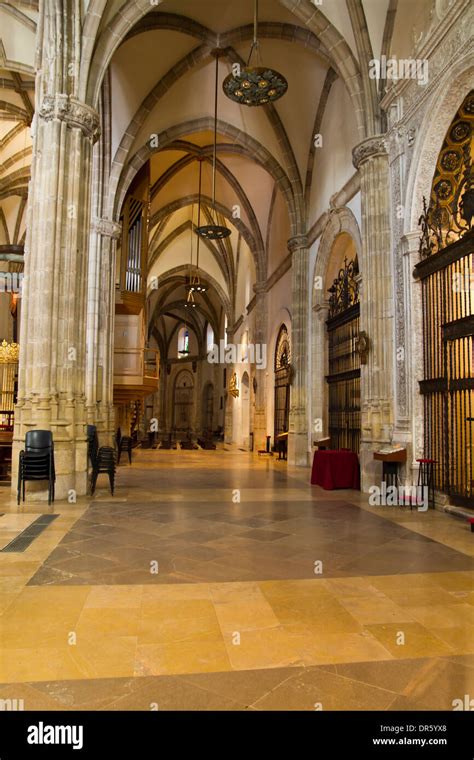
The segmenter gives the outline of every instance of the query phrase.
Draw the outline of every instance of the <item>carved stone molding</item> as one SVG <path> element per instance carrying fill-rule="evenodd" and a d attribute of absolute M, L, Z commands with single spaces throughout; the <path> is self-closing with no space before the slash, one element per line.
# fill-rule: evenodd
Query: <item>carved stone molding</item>
<path fill-rule="evenodd" d="M 327 321 L 329 313 L 329 304 L 326 299 L 322 304 L 317 304 L 312 307 L 315 316 L 320 323 L 323 324 Z"/>
<path fill-rule="evenodd" d="M 386 137 L 383 135 L 378 135 L 366 139 L 354 147 L 352 154 L 353 162 L 356 169 L 359 169 L 361 165 L 370 159 L 379 156 L 384 156 L 387 154 L 386 141 Z"/>
<path fill-rule="evenodd" d="M 109 237 L 115 240 L 119 240 L 121 236 L 122 232 L 122 226 L 121 224 L 108 219 L 101 219 L 95 218 L 92 223 L 92 231 L 105 237 Z"/>
<path fill-rule="evenodd" d="M 258 281 L 260 282 L 256 282 L 253 286 L 253 290 L 256 295 L 258 295 L 266 293 L 268 289 L 266 281 Z"/>
<path fill-rule="evenodd" d="M 99 115 L 94 109 L 78 100 L 65 94 L 56 94 L 55 96 L 45 95 L 39 111 L 39 116 L 46 121 L 57 120 L 63 121 L 71 128 L 80 128 L 84 135 L 93 142 L 97 140 L 100 134 L 100 126 Z"/>
<path fill-rule="evenodd" d="M 302 249 L 307 249 L 309 246 L 308 237 L 305 235 L 298 235 L 289 239 L 287 244 L 289 252 L 293 254 L 296 251 Z"/>

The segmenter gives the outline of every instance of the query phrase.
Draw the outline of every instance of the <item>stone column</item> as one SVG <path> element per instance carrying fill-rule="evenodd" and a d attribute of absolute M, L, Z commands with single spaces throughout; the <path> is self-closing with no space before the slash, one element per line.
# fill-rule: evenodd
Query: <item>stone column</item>
<path fill-rule="evenodd" d="M 312 364 L 311 380 L 312 410 L 311 431 L 312 441 L 328 436 L 328 389 L 326 379 L 328 372 L 328 344 L 326 324 L 328 317 L 329 309 L 328 302 L 324 300 L 323 304 L 318 304 L 313 307 Z"/>
<path fill-rule="evenodd" d="M 233 443 L 233 427 L 234 405 L 235 399 L 229 391 L 229 386 L 230 380 L 234 372 L 234 365 L 229 363 L 225 365 L 226 369 L 226 387 L 224 390 L 224 404 L 225 408 L 224 423 L 224 442 L 228 444 Z M 227 345 L 233 343 L 234 335 L 232 328 L 227 328 L 226 334 L 227 336 Z"/>
<path fill-rule="evenodd" d="M 267 417 L 266 413 L 267 399 L 266 378 L 268 370 L 268 363 L 272 361 L 267 340 L 267 292 L 265 282 L 258 282 L 252 287 L 256 296 L 255 311 L 254 344 L 261 346 L 265 346 L 266 356 L 266 366 L 259 369 L 256 365 L 255 369 L 256 389 L 254 396 L 255 402 L 253 414 L 254 452 L 261 450 L 265 450 L 266 446 L 267 424 Z M 253 383 L 251 378 L 250 383 L 250 398 L 252 398 L 253 392 Z"/>
<path fill-rule="evenodd" d="M 203 380 L 202 382 L 203 371 L 202 362 L 207 360 L 205 353 L 204 356 L 200 356 L 196 361 L 196 365 L 191 365 L 191 371 L 193 375 L 194 383 L 194 416 L 192 428 L 192 433 L 197 434 L 202 428 L 203 398 Z M 194 370 L 194 366 L 196 366 L 196 370 Z"/>
<path fill-rule="evenodd" d="M 404 234 L 401 241 L 401 248 L 403 255 L 403 266 L 405 286 L 405 334 L 409 337 L 406 342 L 404 354 L 398 359 L 405 362 L 405 372 L 411 383 L 409 388 L 408 405 L 409 419 L 397 420 L 394 435 L 395 440 L 406 445 L 408 457 L 405 470 L 407 484 L 417 483 L 419 465 L 415 459 L 424 457 L 424 408 L 423 397 L 420 392 L 419 383 L 424 377 L 424 360 L 423 325 L 421 281 L 413 277 L 414 267 L 419 261 L 420 230 Z"/>
<path fill-rule="evenodd" d="M 101 445 L 111 445 L 115 427 L 115 413 L 113 400 L 114 349 L 115 299 L 115 281 L 116 247 L 121 235 L 121 225 L 108 219 L 94 219 L 92 226 L 91 244 L 89 254 L 87 330 L 86 392 L 88 423 L 97 425 Z"/>
<path fill-rule="evenodd" d="M 292 315 L 291 338 L 291 364 L 293 371 L 293 378 L 291 390 L 290 416 L 288 446 L 288 462 L 293 465 L 307 466 L 309 461 L 308 416 L 308 388 L 310 347 L 309 346 L 309 310 L 310 300 L 309 250 L 307 236 L 300 235 L 292 238 L 288 241 L 288 248 L 292 256 Z"/>
<path fill-rule="evenodd" d="M 360 312 L 360 329 L 368 334 L 370 345 L 367 362 L 361 369 L 361 449 L 360 453 L 362 490 L 367 491 L 370 486 L 381 481 L 381 464 L 373 461 L 373 451 L 392 441 L 393 419 L 393 305 L 390 218 L 389 166 L 384 137 L 380 135 L 366 139 L 353 149 L 353 165 L 359 170 L 361 183 L 362 225 L 362 259 L 360 266 L 363 283 Z"/>
<path fill-rule="evenodd" d="M 36 112 L 32 172 L 28 209 L 22 322 L 21 326 L 18 401 L 16 409 L 13 455 L 14 471 L 17 466 L 19 449 L 23 448 L 26 431 L 36 428 L 52 430 L 54 439 L 57 480 L 56 497 L 60 499 L 86 493 L 85 369 L 87 256 L 90 200 L 92 146 L 99 134 L 99 116 L 89 106 L 66 94 L 45 95 Z M 37 488 L 30 484 L 28 491 L 45 498 L 45 483 L 39 483 Z M 17 475 L 13 471 L 13 488 Z"/>
<path fill-rule="evenodd" d="M 160 381 L 158 391 L 158 410 L 156 416 L 158 419 L 158 428 L 160 433 L 168 433 L 167 414 L 166 404 L 167 396 L 168 377 L 167 364 L 165 360 L 161 357 L 160 372 Z"/>

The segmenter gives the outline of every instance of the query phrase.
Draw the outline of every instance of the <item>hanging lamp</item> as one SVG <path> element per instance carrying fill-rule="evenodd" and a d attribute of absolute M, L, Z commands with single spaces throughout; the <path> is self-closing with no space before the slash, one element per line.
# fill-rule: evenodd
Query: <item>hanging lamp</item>
<path fill-rule="evenodd" d="M 217 141 L 217 118 L 218 96 L 218 65 L 219 57 L 222 51 L 216 48 L 212 53 L 216 61 L 214 112 L 214 139 L 213 162 L 212 185 L 212 208 L 215 221 L 218 222 L 217 213 L 215 205 L 216 177 Z M 231 230 L 224 226 L 218 224 L 200 225 L 200 202 L 199 205 L 197 234 L 204 239 L 215 240 L 226 238 L 231 234 Z"/>
<path fill-rule="evenodd" d="M 191 235 L 191 261 L 189 275 L 189 293 L 204 293 L 207 289 L 207 285 L 201 281 L 199 273 L 199 255 L 200 237 L 198 234 L 197 243 L 195 274 L 193 274 L 193 237 L 194 215 L 194 205 L 192 206 Z M 200 228 L 201 203 L 202 175 L 202 158 L 199 158 L 199 180 L 198 203 L 198 221 L 197 228 Z"/>
<path fill-rule="evenodd" d="M 258 0 L 255 0 L 254 15 L 254 36 L 245 68 L 236 67 L 238 71 L 227 76 L 223 83 L 223 90 L 227 97 L 240 104 L 250 106 L 260 106 L 277 100 L 286 93 L 288 86 L 287 81 L 283 75 L 275 70 L 261 65 L 260 47 L 258 39 Z M 251 60 L 255 52 L 258 66 L 251 66 Z"/>

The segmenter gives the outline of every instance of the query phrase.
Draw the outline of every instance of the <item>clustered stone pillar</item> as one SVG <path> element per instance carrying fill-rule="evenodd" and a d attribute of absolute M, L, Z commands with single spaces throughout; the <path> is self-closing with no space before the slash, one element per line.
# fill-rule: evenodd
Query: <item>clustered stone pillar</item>
<path fill-rule="evenodd" d="M 269 347 L 267 343 L 267 292 L 265 282 L 257 282 L 253 287 L 256 298 L 255 309 L 255 314 L 254 343 L 260 347 L 265 346 L 267 366 L 260 369 L 256 368 L 254 377 L 256 381 L 255 400 L 253 415 L 254 451 L 265 450 L 266 446 L 267 424 L 266 414 L 267 404 L 267 396 L 266 379 L 268 371 L 268 362 L 271 361 Z M 251 388 L 249 393 L 253 393 L 253 388 Z"/>
<path fill-rule="evenodd" d="M 233 395 L 229 391 L 229 386 L 231 378 L 234 372 L 234 364 L 226 364 L 226 386 L 224 390 L 224 403 L 225 407 L 224 424 L 224 443 L 233 443 L 233 430 L 234 404 L 235 400 Z M 233 343 L 234 335 L 232 328 L 227 328 L 226 334 L 227 336 L 227 344 Z"/>
<path fill-rule="evenodd" d="M 307 236 L 301 235 L 291 238 L 288 242 L 288 248 L 292 256 L 292 313 L 291 336 L 291 363 L 293 374 L 291 394 L 288 448 L 288 462 L 293 465 L 304 466 L 308 464 L 309 447 L 308 434 L 308 382 L 309 368 L 308 364 L 309 352 L 309 279 L 309 250 Z"/>
<path fill-rule="evenodd" d="M 66 94 L 45 95 L 36 112 L 32 172 L 29 195 L 21 328 L 18 397 L 15 415 L 12 482 L 15 487 L 18 452 L 23 447 L 26 432 L 33 429 L 51 429 L 54 438 L 56 471 L 56 497 L 61 499 L 86 494 L 87 448 L 85 426 L 86 294 L 92 146 L 99 134 L 99 116 L 95 110 Z M 39 484 L 36 490 L 32 484 L 28 490 L 44 498 L 44 483 Z"/>
<path fill-rule="evenodd" d="M 419 262 L 420 230 L 415 230 L 404 235 L 402 239 L 402 249 L 404 266 L 406 335 L 408 336 L 405 352 L 399 359 L 406 362 L 406 373 L 411 379 L 410 392 L 408 402 L 408 410 L 411 416 L 411 431 L 404 435 L 396 426 L 394 436 L 398 442 L 407 447 L 408 457 L 405 473 L 408 484 L 417 482 L 419 465 L 416 460 L 424 456 L 424 400 L 419 388 L 419 383 L 424 377 L 424 359 L 422 297 L 422 285 L 420 280 L 413 277 L 414 268 Z"/>
<path fill-rule="evenodd" d="M 328 371 L 328 345 L 326 323 L 329 312 L 329 305 L 327 300 L 313 306 L 313 318 L 312 323 L 313 327 L 312 344 L 312 369 L 310 386 L 312 395 L 312 411 L 311 428 L 312 440 L 316 441 L 328 435 L 328 394 L 326 378 Z"/>
<path fill-rule="evenodd" d="M 367 333 L 370 343 L 366 364 L 361 367 L 361 488 L 366 492 L 371 485 L 380 483 L 381 475 L 380 462 L 373 461 L 373 451 L 392 441 L 393 419 L 393 388 L 392 384 L 393 350 L 393 298 L 391 273 L 390 202 L 389 164 L 384 138 L 379 135 L 365 140 L 353 149 L 353 164 L 360 171 L 362 216 L 362 260 L 360 265 L 363 287 L 360 310 L 360 329 Z"/>
<path fill-rule="evenodd" d="M 121 225 L 108 219 L 94 219 L 92 229 L 95 244 L 91 245 L 89 258 L 88 307 L 87 338 L 86 389 L 88 422 L 97 426 L 101 445 L 111 445 L 115 429 L 115 412 L 113 400 L 114 352 L 115 277 L 116 252 L 117 242 L 121 236 Z"/>

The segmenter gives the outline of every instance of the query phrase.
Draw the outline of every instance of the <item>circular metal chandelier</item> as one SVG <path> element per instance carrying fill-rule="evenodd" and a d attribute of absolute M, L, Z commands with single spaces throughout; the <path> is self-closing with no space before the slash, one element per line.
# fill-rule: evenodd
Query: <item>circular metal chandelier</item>
<path fill-rule="evenodd" d="M 225 226 L 219 225 L 212 225 L 203 225 L 198 228 L 198 234 L 204 239 L 212 240 L 223 239 L 227 237 L 231 234 L 231 230 Z"/>
<path fill-rule="evenodd" d="M 191 215 L 191 253 L 189 270 L 189 274 L 185 281 L 185 287 L 187 291 L 187 298 L 184 304 L 185 308 L 196 306 L 194 295 L 205 293 L 208 287 L 206 283 L 201 280 L 199 273 L 199 250 L 200 238 L 198 234 L 197 240 L 196 263 L 193 268 L 193 249 L 194 227 L 194 205 L 193 203 Z M 199 163 L 199 195 L 198 218 L 198 227 L 200 223 L 201 182 L 202 178 L 202 161 L 200 158 Z"/>
<path fill-rule="evenodd" d="M 250 65 L 253 52 L 257 54 L 257 60 L 261 65 L 258 36 L 258 0 L 255 0 L 254 23 L 254 37 L 246 66 L 242 69 L 237 63 L 233 67 L 233 72 L 226 77 L 223 83 L 223 90 L 227 97 L 240 104 L 250 106 L 260 106 L 277 100 L 285 94 L 288 88 L 288 84 L 286 78 L 276 70 L 260 65 L 254 67 Z"/>
<path fill-rule="evenodd" d="M 212 178 L 212 206 L 215 222 L 207 225 L 200 225 L 201 191 L 201 171 L 199 178 L 199 198 L 197 234 L 204 239 L 211 240 L 220 240 L 228 237 L 231 233 L 231 229 L 219 224 L 215 204 L 216 178 L 217 142 L 217 118 L 218 96 L 218 67 L 219 55 L 223 52 L 217 49 L 212 52 L 214 53 L 216 64 L 215 80 L 214 125 L 213 169 Z"/>

